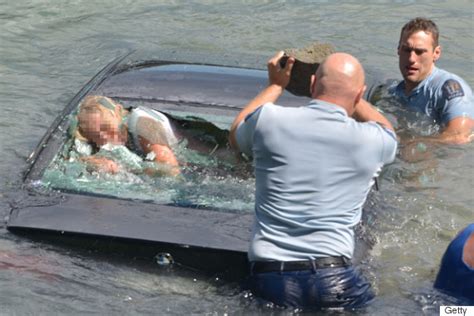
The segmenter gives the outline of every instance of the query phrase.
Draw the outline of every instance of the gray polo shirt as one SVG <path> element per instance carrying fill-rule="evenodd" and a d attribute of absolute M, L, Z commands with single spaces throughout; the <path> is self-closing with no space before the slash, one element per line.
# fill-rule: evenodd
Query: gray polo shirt
<path fill-rule="evenodd" d="M 360 221 L 362 208 L 368 193 L 383 165 L 394 160 L 397 146 L 396 137 L 394 133 L 373 122 L 359 123 L 349 117 L 344 109 L 336 105 L 318 100 L 314 100 L 307 106 L 296 108 L 278 106 L 271 103 L 267 103 L 248 116 L 237 128 L 236 137 L 240 150 L 254 158 L 256 180 L 255 219 L 252 239 L 248 255 L 251 261 L 281 260 L 286 261 L 332 256 L 345 256 L 352 259 L 354 247 L 354 226 Z"/>

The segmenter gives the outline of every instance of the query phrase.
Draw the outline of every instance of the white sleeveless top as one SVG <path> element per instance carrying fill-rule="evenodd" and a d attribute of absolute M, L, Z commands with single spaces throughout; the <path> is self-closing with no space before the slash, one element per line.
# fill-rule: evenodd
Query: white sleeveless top
<path fill-rule="evenodd" d="M 144 107 L 137 107 L 131 111 L 127 121 L 129 133 L 132 137 L 133 145 L 139 150 L 143 152 L 144 151 L 140 144 L 139 137 L 140 136 L 146 139 L 153 144 L 158 144 L 170 146 L 170 147 L 176 145 L 178 141 L 168 118 L 163 113 Z"/>

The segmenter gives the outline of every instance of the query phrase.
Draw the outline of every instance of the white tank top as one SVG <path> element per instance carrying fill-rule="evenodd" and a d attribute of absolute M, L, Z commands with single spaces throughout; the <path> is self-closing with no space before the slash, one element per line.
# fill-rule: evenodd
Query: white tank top
<path fill-rule="evenodd" d="M 168 118 L 163 113 L 144 107 L 137 107 L 131 111 L 127 121 L 129 133 L 131 134 L 134 146 L 139 150 L 143 152 L 143 149 L 140 144 L 139 137 L 140 136 L 144 138 L 153 144 L 158 144 L 170 146 L 170 147 L 176 145 L 178 141 Z"/>

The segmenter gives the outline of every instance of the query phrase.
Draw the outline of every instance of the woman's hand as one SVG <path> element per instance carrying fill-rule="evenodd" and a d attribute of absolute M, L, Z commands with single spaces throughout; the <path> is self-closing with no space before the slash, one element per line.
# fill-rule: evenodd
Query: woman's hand
<path fill-rule="evenodd" d="M 153 161 L 167 165 L 169 171 L 168 174 L 174 176 L 180 174 L 179 163 L 171 148 L 165 145 L 154 144 L 149 146 L 150 152 L 153 152 L 155 156 Z"/>
<path fill-rule="evenodd" d="M 151 153 L 154 155 L 153 160 L 158 163 L 166 165 L 166 170 L 165 174 L 173 176 L 180 174 L 179 163 L 171 148 L 166 145 L 156 144 L 152 144 L 146 139 L 140 136 L 139 138 L 140 144 L 145 152 L 147 154 Z M 146 174 L 151 175 L 156 173 L 149 170 L 150 171 L 145 171 Z M 163 173 L 162 169 L 159 173 Z"/>
<path fill-rule="evenodd" d="M 89 156 L 85 157 L 82 157 L 79 159 L 87 164 L 87 170 L 90 172 L 94 171 L 110 173 L 114 174 L 118 172 L 119 172 L 120 168 L 119 164 L 112 160 L 104 157 L 96 156 Z"/>

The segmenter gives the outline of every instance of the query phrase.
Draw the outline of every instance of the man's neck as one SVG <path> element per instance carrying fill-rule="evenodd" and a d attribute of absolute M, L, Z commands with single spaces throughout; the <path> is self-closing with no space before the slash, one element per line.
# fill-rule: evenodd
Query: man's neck
<path fill-rule="evenodd" d="M 353 110 L 354 106 L 350 104 L 351 103 L 347 101 L 340 98 L 337 98 L 326 95 L 320 95 L 315 97 L 314 98 L 314 99 L 319 100 L 333 104 L 340 107 L 344 109 L 348 115 L 353 112 Z"/>
<path fill-rule="evenodd" d="M 420 82 L 410 82 L 405 80 L 405 87 L 404 91 L 407 96 L 417 87 Z"/>
<path fill-rule="evenodd" d="M 427 76 L 421 80 L 416 82 L 410 82 L 406 80 L 404 81 L 405 83 L 405 91 L 404 89 L 405 95 L 407 95 L 408 96 L 418 85 L 429 77 L 430 77 L 433 72 L 435 68 L 434 64 L 431 70 Z"/>

